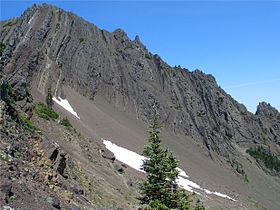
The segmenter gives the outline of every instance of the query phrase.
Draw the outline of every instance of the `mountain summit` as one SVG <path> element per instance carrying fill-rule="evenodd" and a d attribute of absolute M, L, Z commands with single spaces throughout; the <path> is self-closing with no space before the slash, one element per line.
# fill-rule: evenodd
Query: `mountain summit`
<path fill-rule="evenodd" d="M 237 196 L 242 204 L 224 204 L 240 210 L 242 205 L 246 205 L 250 208 L 255 205 L 264 206 L 270 209 L 278 209 L 280 198 L 280 170 L 276 167 L 270 167 L 266 160 L 272 157 L 274 166 L 278 164 L 280 153 L 280 128 L 279 111 L 264 102 L 260 103 L 255 114 L 248 112 L 244 105 L 240 104 L 218 86 L 213 76 L 205 74 L 199 70 L 192 71 L 179 67 L 171 67 L 158 56 L 150 53 L 137 35 L 133 42 L 121 28 L 111 33 L 103 30 L 75 15 L 52 5 L 35 5 L 24 12 L 21 17 L 1 22 L 1 81 L 8 81 L 12 88 L 15 102 L 24 110 L 45 98 L 50 86 L 55 97 L 68 100 L 77 112 L 80 119 L 75 118 L 56 104 L 55 109 L 69 117 L 82 135 L 92 140 L 87 143 L 89 150 L 93 149 L 96 141 L 102 138 L 107 138 L 129 149 L 140 152 L 146 142 L 145 130 L 147 122 L 153 117 L 153 106 L 157 108 L 163 128 L 164 143 L 173 150 L 178 157 L 183 168 L 188 169 L 198 182 L 205 183 L 217 190 L 222 189 Z M 57 134 L 45 134 L 50 138 L 62 138 Z M 115 196 L 116 200 L 126 203 L 123 196 Z M 44 130 L 50 132 L 46 123 L 40 122 Z M 70 149 L 68 156 L 79 159 Z M 259 151 L 258 156 L 246 151 Z M 216 206 L 211 200 L 208 205 Z M 82 156 L 83 151 L 76 151 Z M 64 145 L 72 145 L 70 141 Z"/>

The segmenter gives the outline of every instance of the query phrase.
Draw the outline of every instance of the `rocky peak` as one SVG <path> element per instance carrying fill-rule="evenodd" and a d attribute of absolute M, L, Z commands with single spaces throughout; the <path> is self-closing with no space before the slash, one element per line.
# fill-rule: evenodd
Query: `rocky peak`
<path fill-rule="evenodd" d="M 195 76 L 203 80 L 205 80 L 205 79 L 215 84 L 216 84 L 216 81 L 214 76 L 210 74 L 206 74 L 202 71 L 198 69 L 197 69 L 192 72 L 194 76 Z"/>
<path fill-rule="evenodd" d="M 136 44 L 142 44 L 142 43 L 138 35 L 136 35 L 134 41 Z"/>
<path fill-rule="evenodd" d="M 261 101 L 257 107 L 256 115 L 259 116 L 264 116 L 270 118 L 276 118 L 280 116 L 280 115 L 277 109 L 271 106 L 270 103 L 262 102 Z"/>
<path fill-rule="evenodd" d="M 147 53 L 148 51 L 146 47 L 141 41 L 139 36 L 137 35 L 136 34 L 134 41 L 133 42 L 141 48 L 145 50 Z"/>
<path fill-rule="evenodd" d="M 114 31 L 113 32 L 114 37 L 118 40 L 127 41 L 129 40 L 129 38 L 126 32 L 123 30 L 119 28 Z"/>

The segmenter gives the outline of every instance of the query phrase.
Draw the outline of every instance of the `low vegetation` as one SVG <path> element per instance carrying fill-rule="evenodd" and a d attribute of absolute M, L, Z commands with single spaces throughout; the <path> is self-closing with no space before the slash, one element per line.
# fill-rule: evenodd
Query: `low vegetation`
<path fill-rule="evenodd" d="M 263 147 L 259 146 L 255 148 L 251 148 L 246 151 L 249 155 L 253 157 L 258 161 L 260 161 L 264 163 L 265 167 L 271 170 L 276 170 L 274 171 L 279 172 L 280 170 L 280 161 L 275 155 L 270 152 L 265 150 Z"/>
<path fill-rule="evenodd" d="M 150 59 L 148 60 L 152 60 L 152 58 L 151 54 L 145 53 L 145 58 Z"/>
<path fill-rule="evenodd" d="M 17 113 L 18 118 L 25 129 L 29 129 L 34 131 L 38 133 L 41 133 L 41 129 L 34 124 L 27 116 L 24 112 L 20 111 L 19 110 L 16 105 L 14 98 L 14 92 L 13 88 L 8 81 L 3 81 L 0 88 L 0 98 L 8 104 L 6 105 L 10 107 L 9 108 L 11 111 L 12 109 L 14 113 Z"/>
<path fill-rule="evenodd" d="M 82 37 L 79 39 L 80 43 L 82 43 L 86 40 Z"/>
<path fill-rule="evenodd" d="M 29 119 L 28 118 L 24 113 L 20 112 L 19 113 L 18 115 L 20 120 L 23 124 L 25 129 L 29 129 L 38 132 L 36 133 L 41 133 L 41 129 L 36 125 Z"/>
<path fill-rule="evenodd" d="M 9 82 L 5 81 L 2 84 L 0 89 L 1 95 L 2 100 L 11 105 L 15 103 L 14 98 L 13 99 L 14 92 L 12 87 Z"/>
<path fill-rule="evenodd" d="M 249 181 L 248 177 L 243 168 L 242 164 L 241 164 L 238 162 L 234 160 L 233 161 L 229 161 L 229 162 L 231 166 L 236 172 L 242 176 L 245 182 L 249 182 Z"/>
<path fill-rule="evenodd" d="M 67 117 L 65 117 L 61 120 L 60 124 L 68 128 L 73 127 L 71 123 Z"/>
<path fill-rule="evenodd" d="M 51 85 L 50 85 L 47 90 L 46 101 L 47 107 L 51 109 L 52 109 L 52 107 L 54 103 L 52 97 L 53 99 L 52 89 Z"/>
<path fill-rule="evenodd" d="M 57 119 L 59 116 L 54 110 L 43 103 L 39 102 L 41 103 L 38 103 L 35 107 L 35 113 L 40 117 L 44 119 L 48 120 L 52 119 L 53 120 Z"/>
<path fill-rule="evenodd" d="M 3 24 L 3 27 L 12 26 L 16 24 L 17 24 L 18 20 L 16 19 L 12 19 L 14 20 L 10 20 Z"/>
<path fill-rule="evenodd" d="M 131 49 L 133 48 L 130 46 L 126 46 L 125 45 L 124 50 Z"/>
<path fill-rule="evenodd" d="M 6 46 L 3 42 L 0 42 L 0 55 L 1 57 Z"/>

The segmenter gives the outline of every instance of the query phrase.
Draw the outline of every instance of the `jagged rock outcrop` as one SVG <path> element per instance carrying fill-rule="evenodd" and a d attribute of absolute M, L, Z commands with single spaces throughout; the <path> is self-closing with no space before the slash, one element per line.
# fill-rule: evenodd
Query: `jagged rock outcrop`
<path fill-rule="evenodd" d="M 280 114 L 277 109 L 276 109 L 270 105 L 271 104 L 265 102 L 261 102 L 258 106 L 257 108 L 256 115 L 258 118 L 259 122 L 261 125 L 263 129 L 263 135 L 262 135 L 265 140 L 269 140 L 276 143 L 278 145 L 280 145 L 279 133 L 280 131 Z M 280 154 L 278 150 L 278 155 Z"/>
<path fill-rule="evenodd" d="M 256 115 L 258 116 L 262 116 L 267 118 L 268 119 L 277 119 L 279 120 L 280 115 L 278 111 L 268 103 L 264 102 L 261 102 L 257 107 Z"/>

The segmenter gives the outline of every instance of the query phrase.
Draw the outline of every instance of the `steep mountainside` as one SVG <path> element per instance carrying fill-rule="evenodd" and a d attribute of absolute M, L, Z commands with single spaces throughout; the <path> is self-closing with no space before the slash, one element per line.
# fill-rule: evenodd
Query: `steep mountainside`
<path fill-rule="evenodd" d="M 116 162 L 113 154 L 98 143 L 82 137 L 78 132 L 69 125 L 62 123 L 62 116 L 57 115 L 57 119 L 43 119 L 36 114 L 31 114 L 30 110 L 34 108 L 35 103 L 31 103 L 32 98 L 26 99 L 19 104 L 14 101 L 15 96 L 13 93 L 9 93 L 8 97 L 3 96 L 6 91 L 2 83 L 1 88 L 0 119 L 1 126 L 0 131 L 1 136 L 0 147 L 0 203 L 1 209 L 27 209 L 69 209 L 116 208 L 121 208 L 125 209 L 132 208 L 137 204 L 136 198 L 138 194 L 134 188 L 134 183 L 135 175 L 127 173 L 123 173 L 124 168 L 121 164 Z"/>
<path fill-rule="evenodd" d="M 254 174 L 254 169 L 271 181 L 269 184 L 279 186 L 280 169 L 276 167 L 268 167 L 265 160 L 251 157 L 245 150 L 261 147 L 263 152 L 269 157 L 273 157 L 277 166 L 280 155 L 280 115 L 278 111 L 265 102 L 260 103 L 255 114 L 248 112 L 245 107 L 237 102 L 221 88 L 217 84 L 214 77 L 197 70 L 192 72 L 178 67 L 171 67 L 158 56 L 151 54 L 141 42 L 137 35 L 132 42 L 123 30 L 118 29 L 111 33 L 105 30 L 101 30 L 92 24 L 73 14 L 49 5 L 34 6 L 23 13 L 21 17 L 1 22 L 1 79 L 9 81 L 14 91 L 15 101 L 21 101 L 27 98 L 30 92 L 34 93 L 36 99 L 46 95 L 47 88 L 51 86 L 55 95 L 64 98 L 72 91 L 88 99 L 87 103 L 94 103 L 100 99 L 104 101 L 117 112 L 124 112 L 130 116 L 135 116 L 135 123 L 147 122 L 152 116 L 152 107 L 156 106 L 164 126 L 164 132 L 173 137 L 174 142 L 176 138 L 185 140 L 185 148 L 190 140 L 200 148 L 202 154 L 232 171 L 239 177 L 241 184 L 255 179 L 246 174 Z M 274 196 L 271 201 L 263 200 L 259 201 L 270 209 L 275 209 L 280 199 L 276 188 L 266 191 L 267 196 Z M 249 194 L 256 200 L 261 199 L 259 193 L 265 192 L 255 186 L 256 195 Z M 84 122 L 82 116 L 80 122 L 76 122 L 78 127 Z M 134 146 L 127 141 L 126 143 L 130 148 Z M 172 149 L 177 153 L 175 145 Z M 250 164 L 255 166 L 250 170 Z M 127 127 L 127 134 L 131 132 Z M 184 159 L 180 159 L 184 163 Z"/>

